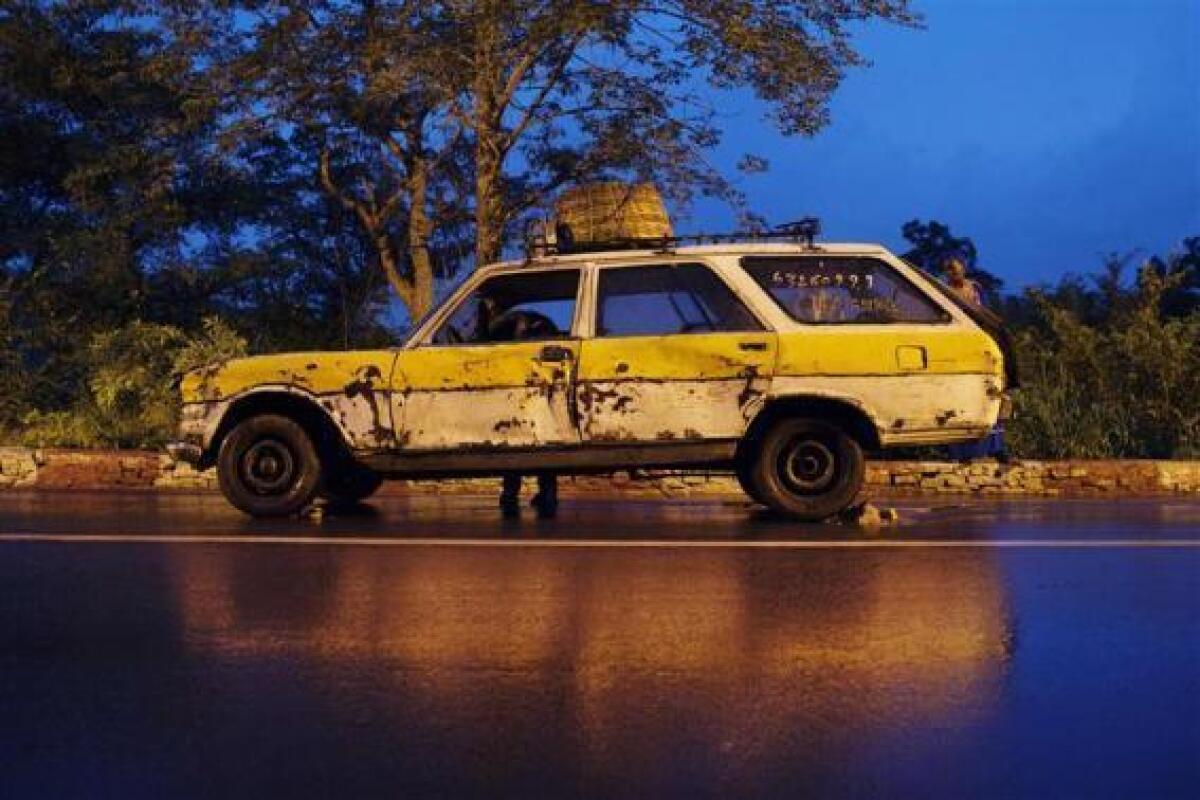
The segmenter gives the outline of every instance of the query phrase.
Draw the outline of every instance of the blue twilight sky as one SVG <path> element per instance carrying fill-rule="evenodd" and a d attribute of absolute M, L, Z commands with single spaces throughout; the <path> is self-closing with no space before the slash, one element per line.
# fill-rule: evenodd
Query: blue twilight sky
<path fill-rule="evenodd" d="M 1101 254 L 1115 252 L 1167 253 L 1185 236 L 1200 234 L 1200 0 L 913 0 L 926 19 L 925 31 L 873 25 L 857 41 L 874 66 L 850 73 L 832 103 L 832 124 L 814 139 L 786 139 L 774 133 L 751 100 L 728 112 L 721 163 L 733 163 L 742 151 L 767 156 L 771 171 L 741 181 L 754 207 L 774 223 L 813 213 L 823 218 L 826 240 L 879 241 L 899 251 L 904 246 L 898 228 L 910 218 L 939 219 L 978 244 L 981 265 L 1004 278 L 1010 289 L 1098 267 Z M 729 229 L 729 214 L 711 204 L 701 204 L 679 230 Z"/>

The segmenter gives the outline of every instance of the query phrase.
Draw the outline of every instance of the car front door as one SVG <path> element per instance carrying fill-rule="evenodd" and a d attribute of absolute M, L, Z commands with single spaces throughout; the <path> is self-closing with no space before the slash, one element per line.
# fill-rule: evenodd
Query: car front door
<path fill-rule="evenodd" d="M 740 438 L 769 386 L 776 356 L 776 338 L 717 273 L 704 263 L 670 263 L 664 264 L 604 266 L 597 270 L 593 335 L 584 341 L 577 376 L 577 401 L 582 439 L 586 442 L 636 441 L 661 443 Z"/>
<path fill-rule="evenodd" d="M 580 353 L 580 341 L 573 335 L 581 274 L 578 268 L 503 273 L 487 277 L 464 296 L 421 345 L 401 352 L 393 376 L 394 413 L 398 431 L 399 450 L 498 449 L 578 444 L 579 434 L 570 402 L 574 372 Z"/>

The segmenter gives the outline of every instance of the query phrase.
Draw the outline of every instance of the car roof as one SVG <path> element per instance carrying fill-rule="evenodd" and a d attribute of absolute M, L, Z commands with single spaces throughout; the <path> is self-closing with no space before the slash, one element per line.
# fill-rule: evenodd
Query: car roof
<path fill-rule="evenodd" d="M 655 258 L 697 256 L 796 255 L 817 256 L 823 254 L 833 254 L 880 255 L 888 252 L 882 245 L 873 243 L 821 243 L 813 246 L 791 243 L 721 243 L 660 249 L 596 251 L 541 256 L 526 260 L 511 260 L 490 264 L 477 271 L 483 273 L 516 269 L 543 269 L 583 263 L 619 263 L 629 261 L 642 261 Z"/>

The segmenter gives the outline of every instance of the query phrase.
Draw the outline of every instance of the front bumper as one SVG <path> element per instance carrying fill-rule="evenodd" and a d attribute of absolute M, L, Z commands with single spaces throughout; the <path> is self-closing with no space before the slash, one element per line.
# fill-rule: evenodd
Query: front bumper
<path fill-rule="evenodd" d="M 193 443 L 181 441 L 176 441 L 166 444 L 166 450 L 169 456 L 176 462 L 183 462 L 195 466 L 199 465 L 203 456 L 203 450 L 200 446 Z"/>

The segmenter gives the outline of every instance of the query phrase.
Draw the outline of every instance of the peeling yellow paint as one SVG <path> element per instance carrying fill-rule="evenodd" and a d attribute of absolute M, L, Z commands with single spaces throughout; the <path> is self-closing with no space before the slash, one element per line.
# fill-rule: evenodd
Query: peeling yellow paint
<path fill-rule="evenodd" d="M 460 346 L 427 346 L 401 352 L 393 376 L 392 413 L 404 447 L 415 449 L 451 449 L 461 447 L 525 447 L 552 444 L 571 444 L 579 441 L 570 389 L 580 349 L 578 340 L 554 340 Z M 547 348 L 556 352 L 560 360 L 546 359 Z"/>
<path fill-rule="evenodd" d="M 907 347 L 923 348 L 927 355 L 927 365 L 923 371 L 928 374 L 982 374 L 1002 377 L 1002 356 L 996 343 L 984 332 L 967 328 L 924 325 L 890 325 L 883 329 L 865 329 L 860 326 L 831 326 L 811 326 L 800 331 L 780 334 L 777 376 L 827 375 L 862 376 L 908 374 L 914 371 L 910 365 L 902 365 L 897 358 L 897 349 Z"/>
<path fill-rule="evenodd" d="M 776 335 L 769 333 L 717 333 L 662 336 L 597 338 L 585 341 L 579 377 L 580 381 L 621 380 L 690 380 L 729 379 L 741 377 L 748 365 L 767 372 L 773 367 Z M 742 349 L 743 345 L 763 348 L 748 350 Z"/>
<path fill-rule="evenodd" d="M 602 338 L 584 341 L 579 369 L 577 394 L 582 435 L 585 441 L 661 441 L 735 438 L 741 436 L 769 387 L 776 357 L 776 334 L 755 332 L 690 334 L 667 336 Z"/>
<path fill-rule="evenodd" d="M 364 378 L 368 373 L 373 374 L 380 390 L 386 388 L 396 354 L 389 350 L 287 353 L 235 359 L 186 374 L 181 384 L 183 403 L 200 403 L 228 399 L 250 390 L 270 385 L 297 387 L 316 395 L 344 393 L 347 387 Z"/>

